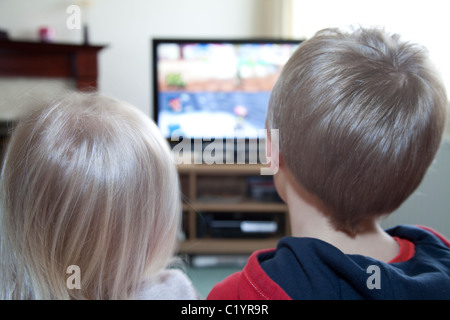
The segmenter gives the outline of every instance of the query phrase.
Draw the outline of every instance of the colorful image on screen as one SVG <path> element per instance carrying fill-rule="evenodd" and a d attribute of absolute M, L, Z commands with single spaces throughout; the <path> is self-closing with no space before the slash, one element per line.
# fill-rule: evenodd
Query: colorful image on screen
<path fill-rule="evenodd" d="M 271 91 L 284 65 L 298 46 L 299 42 L 282 43 L 268 42 L 261 43 L 211 42 L 165 42 L 156 43 L 155 54 L 157 88 L 156 86 L 157 104 L 156 121 L 165 138 L 170 138 L 174 132 L 179 136 L 190 138 L 258 138 L 258 129 L 264 129 L 267 107 Z"/>

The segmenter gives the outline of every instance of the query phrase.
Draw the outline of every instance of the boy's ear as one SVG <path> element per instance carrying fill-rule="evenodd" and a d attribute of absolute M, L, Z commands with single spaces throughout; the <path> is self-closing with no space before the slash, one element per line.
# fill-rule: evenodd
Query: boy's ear
<path fill-rule="evenodd" d="M 268 160 L 270 160 L 272 155 L 273 151 L 272 141 L 270 131 L 272 130 L 268 130 L 266 139 L 265 144 L 265 155 Z M 278 155 L 278 162 L 280 166 L 284 165 L 283 157 L 282 156 L 279 152 L 279 148 L 278 141 L 277 139 L 276 145 L 273 147 L 277 147 L 276 152 Z"/>
<path fill-rule="evenodd" d="M 265 142 L 265 155 L 267 159 L 270 159 L 271 153 L 271 143 L 270 130 L 267 130 L 267 132 Z"/>
<path fill-rule="evenodd" d="M 273 175 L 277 173 L 279 168 L 283 162 L 282 158 L 279 152 L 279 133 L 277 129 L 267 130 L 265 145 L 265 152 L 267 163 L 271 166 L 268 168 L 261 168 L 261 175 Z"/>

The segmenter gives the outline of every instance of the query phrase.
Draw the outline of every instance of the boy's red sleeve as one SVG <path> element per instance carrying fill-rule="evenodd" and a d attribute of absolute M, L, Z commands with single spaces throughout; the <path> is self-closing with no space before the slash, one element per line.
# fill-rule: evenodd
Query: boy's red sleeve
<path fill-rule="evenodd" d="M 279 285 L 272 280 L 264 271 L 258 261 L 258 255 L 275 251 L 273 249 L 255 251 L 249 258 L 248 262 L 241 272 L 239 271 L 229 276 L 219 283 L 215 285 L 207 297 L 208 300 L 270 300 L 282 300 L 291 299 Z"/>

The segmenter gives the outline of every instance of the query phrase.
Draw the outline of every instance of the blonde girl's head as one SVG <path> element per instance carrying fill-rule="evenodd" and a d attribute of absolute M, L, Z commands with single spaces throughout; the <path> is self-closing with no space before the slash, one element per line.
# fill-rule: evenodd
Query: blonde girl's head
<path fill-rule="evenodd" d="M 155 124 L 141 112 L 129 104 L 93 93 L 73 93 L 45 107 L 37 108 L 20 119 L 9 141 L 2 168 L 1 185 L 2 204 L 0 246 L 0 298 L 25 299 L 128 299 L 137 294 L 144 279 L 166 267 L 174 254 L 179 223 L 180 203 L 178 179 L 167 142 L 162 138 Z M 80 271 L 80 289 L 67 287 L 68 266 L 78 266 Z"/>

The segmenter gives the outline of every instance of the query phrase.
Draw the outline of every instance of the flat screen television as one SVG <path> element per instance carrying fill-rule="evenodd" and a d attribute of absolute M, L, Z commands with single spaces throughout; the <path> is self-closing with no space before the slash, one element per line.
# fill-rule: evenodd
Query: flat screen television
<path fill-rule="evenodd" d="M 285 63 L 300 44 L 301 40 L 246 40 L 152 39 L 153 108 L 154 119 L 165 138 L 170 140 L 173 136 L 192 139 L 222 139 L 235 138 L 258 139 L 259 129 L 264 129 L 267 107 L 271 91 Z"/>

